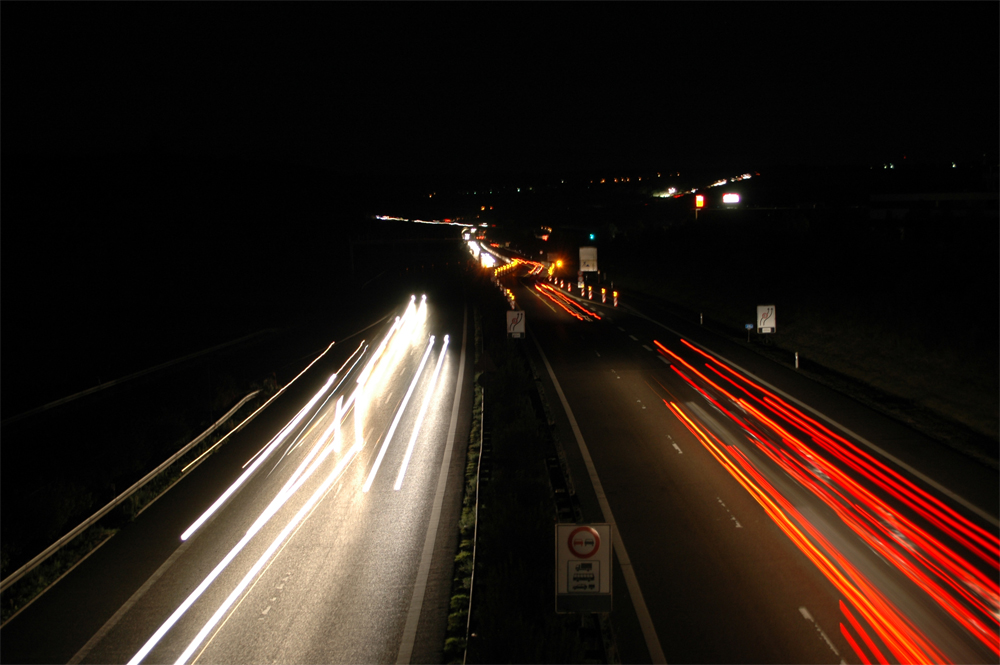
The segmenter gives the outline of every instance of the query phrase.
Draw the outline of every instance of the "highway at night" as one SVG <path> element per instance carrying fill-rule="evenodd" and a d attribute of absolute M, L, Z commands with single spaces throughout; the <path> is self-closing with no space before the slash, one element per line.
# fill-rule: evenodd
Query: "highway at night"
<path fill-rule="evenodd" d="M 441 649 L 449 590 L 468 411 L 467 313 L 460 304 L 439 304 L 416 295 L 377 325 L 326 350 L 270 408 L 283 417 L 255 420 L 238 438 L 196 469 L 137 520 L 136 527 L 113 541 L 4 628 L 4 656 L 7 661 L 64 662 L 424 662 Z M 65 627 L 57 638 L 46 638 L 55 622 Z M 108 598 L 92 587 L 101 579 Z M 149 575 L 150 559 L 159 566 Z"/>
<path fill-rule="evenodd" d="M 908 4 L 905 20 L 875 4 L 641 3 L 526 14 L 518 5 L 393 5 L 322 3 L 5 3 L 1 190 L 5 235 L 0 430 L 0 663 L 707 663 L 1000 663 L 1000 101 L 996 41 L 1000 3 Z"/>
<path fill-rule="evenodd" d="M 998 618 L 996 476 L 983 467 L 835 394 L 691 324 L 657 311 L 653 302 L 611 304 L 601 305 L 598 288 L 593 300 L 577 298 L 542 277 L 528 277 L 529 264 L 500 271 L 500 280 L 528 316 L 528 335 L 536 340 L 551 405 L 557 416 L 587 520 L 611 520 L 601 507 L 610 508 L 649 615 L 640 608 L 631 639 L 618 638 L 624 661 L 646 659 L 659 648 L 668 662 L 996 662 Z M 594 492 L 576 434 L 585 441 L 605 502 Z M 563 415 L 562 399 L 576 419 Z M 616 595 L 629 587 L 616 582 Z M 619 595 L 616 610 L 629 601 Z"/>

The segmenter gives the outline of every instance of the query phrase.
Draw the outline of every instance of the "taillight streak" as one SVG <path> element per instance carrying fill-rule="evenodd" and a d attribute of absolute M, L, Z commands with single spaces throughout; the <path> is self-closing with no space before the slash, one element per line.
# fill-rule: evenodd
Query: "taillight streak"
<path fill-rule="evenodd" d="M 536 283 L 535 288 L 543 295 L 560 307 L 565 311 L 579 320 L 583 321 L 583 317 L 574 311 L 568 308 L 558 299 L 554 297 L 549 293 L 541 288 L 541 285 Z"/>
<path fill-rule="evenodd" d="M 946 544 L 891 507 L 875 491 L 899 501 L 977 557 L 997 568 L 1000 540 L 871 455 L 704 352 L 681 340 L 687 347 L 709 360 L 705 367 L 731 387 L 727 390 L 656 340 L 657 347 L 714 391 L 739 407 L 746 419 L 726 409 L 717 398 L 673 364 L 675 373 L 740 426 L 757 447 L 788 474 L 830 507 L 855 534 L 892 564 L 994 653 L 1000 655 L 995 626 L 999 623 L 997 583 Z M 901 660 L 944 660 L 944 655 L 884 598 L 862 577 L 854 593 L 842 589 L 876 630 L 892 653 Z M 759 488 L 771 488 L 741 450 L 727 445 L 695 424 L 677 406 L 664 400 L 668 408 L 723 466 L 751 493 L 785 532 L 829 578 L 831 571 L 811 554 L 798 529 L 786 521 Z M 861 574 L 831 546 L 828 552 L 852 578 Z M 886 661 L 860 626 L 847 618 L 880 663 Z M 801 440 L 790 428 L 803 432 L 832 459 L 828 459 Z M 797 516 L 788 500 L 778 495 L 773 500 Z M 723 452 L 732 454 L 747 473 L 740 473 Z M 808 523 L 801 524 L 816 539 L 826 539 Z M 860 604 L 869 593 L 879 594 L 870 607 Z M 849 470 L 871 484 L 872 490 L 847 474 Z M 774 437 L 787 451 L 768 441 Z M 749 400 L 734 395 L 744 392 Z M 764 395 L 749 391 L 750 386 Z M 784 421 L 780 424 L 769 413 Z"/>
<path fill-rule="evenodd" d="M 570 298 L 557 289 L 545 283 L 537 283 L 536 286 L 540 286 L 544 289 L 556 295 L 561 300 L 577 308 L 586 314 L 599 320 L 602 318 L 594 312 L 589 310 L 576 301 Z"/>

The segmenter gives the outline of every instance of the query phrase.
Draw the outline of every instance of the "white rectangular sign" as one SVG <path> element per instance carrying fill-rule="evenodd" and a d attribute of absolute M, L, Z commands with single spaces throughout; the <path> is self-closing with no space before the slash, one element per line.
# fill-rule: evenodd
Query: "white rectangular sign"
<path fill-rule="evenodd" d="M 610 524 L 556 524 L 556 612 L 602 612 L 611 611 L 612 597 L 612 533 Z"/>
<path fill-rule="evenodd" d="M 757 305 L 757 312 L 756 328 L 758 333 L 776 333 L 776 326 L 775 305 Z"/>
<path fill-rule="evenodd" d="M 519 338 L 525 336 L 525 312 L 521 310 L 506 311 L 507 331 L 509 336 Z"/>
<path fill-rule="evenodd" d="M 583 272 L 598 272 L 597 255 L 597 247 L 579 247 L 579 253 L 580 259 L 579 270 Z"/>

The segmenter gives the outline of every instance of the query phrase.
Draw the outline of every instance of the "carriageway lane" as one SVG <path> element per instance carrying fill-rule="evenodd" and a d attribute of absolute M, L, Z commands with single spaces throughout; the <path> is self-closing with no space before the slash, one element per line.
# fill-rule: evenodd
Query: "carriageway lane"
<path fill-rule="evenodd" d="M 527 294 L 526 289 L 515 289 L 518 303 L 528 312 L 529 332 L 540 340 L 580 424 L 628 549 L 668 661 L 782 661 L 819 662 L 833 658 L 857 659 L 838 626 L 848 622 L 839 606 L 842 596 L 776 525 L 765 511 L 664 404 L 664 398 L 684 405 L 688 413 L 709 421 L 721 421 L 709 403 L 652 352 L 658 339 L 687 359 L 698 356 L 678 343 L 678 338 L 646 320 L 619 310 L 601 322 L 583 323 Z M 863 563 L 859 570 L 892 592 L 909 613 L 920 617 L 920 624 L 958 660 L 989 660 L 981 645 L 968 645 L 964 631 L 926 607 L 911 584 L 858 540 L 827 506 L 786 478 L 784 471 L 746 451 L 774 485 L 812 520 L 823 525 L 839 548 Z M 723 439 L 738 446 L 741 432 L 714 422 Z M 580 462 L 573 470 L 578 489 L 587 473 Z M 715 532 L 720 523 L 727 523 L 731 530 Z M 564 445 L 571 454 L 575 445 Z"/>
<path fill-rule="evenodd" d="M 840 662 L 797 608 L 818 609 L 826 600 L 825 580 L 802 561 L 781 533 L 754 509 L 753 502 L 668 413 L 654 389 L 663 394 L 660 383 L 684 394 L 668 366 L 611 322 L 584 323 L 551 311 L 531 295 L 517 291 L 517 300 L 528 313 L 528 334 L 537 336 L 576 417 L 627 549 L 667 662 Z M 604 521 L 571 432 L 566 427 L 560 434 L 587 519 Z M 621 625 L 620 617 L 632 614 L 626 588 L 616 580 L 614 622 L 617 635 L 630 635 L 630 640 L 618 639 L 624 657 L 632 650 L 648 659 L 633 643 L 641 635 L 634 625 Z M 554 413 L 562 409 L 551 391 L 547 397 Z"/>
<path fill-rule="evenodd" d="M 241 434 L 244 444 L 225 446 L 163 497 L 125 531 L 74 572 L 79 584 L 59 584 L 50 592 L 64 621 L 73 614 L 89 625 L 54 658 L 37 639 L 33 658 L 15 658 L 19 662 L 124 662 L 129 660 L 248 530 L 298 470 L 312 451 L 314 461 L 329 447 L 328 456 L 146 656 L 152 662 L 176 659 L 282 530 L 330 475 L 339 473 L 291 535 L 244 590 L 191 656 L 196 658 L 207 645 L 209 661 L 242 662 L 328 660 L 396 661 L 408 619 L 418 566 L 423 565 L 429 587 L 409 632 L 413 662 L 428 662 L 438 657 L 446 617 L 463 463 L 460 455 L 444 456 L 449 431 L 461 442 L 467 438 L 471 400 L 455 400 L 460 368 L 468 375 L 472 366 L 461 358 L 465 311 L 460 302 L 440 303 L 412 332 L 412 342 L 386 348 L 393 367 L 376 368 L 365 392 L 362 447 L 353 451 L 354 407 L 343 409 L 340 450 L 332 450 L 332 426 L 336 418 L 336 399 L 314 408 L 227 504 L 185 543 L 177 537 L 208 505 L 241 471 L 243 466 L 288 420 L 260 418 Z M 111 621 L 86 621 L 87 585 L 106 548 L 120 562 L 128 544 L 140 570 L 122 570 L 126 590 L 113 589 L 120 614 Z M 429 333 L 437 337 L 368 493 L 362 492 L 357 478 L 366 479 L 426 350 Z M 310 392 L 300 389 L 282 415 L 294 414 L 338 366 L 327 362 L 309 381 Z M 428 405 L 400 491 L 392 488 L 425 397 Z M 441 502 L 430 557 L 424 560 L 426 537 L 435 502 Z M 148 536 L 155 551 L 148 553 L 136 539 L 120 537 L 129 533 Z M 446 481 L 444 497 L 437 491 L 443 466 Z M 451 335 L 448 351 L 440 356 L 444 334 Z M 215 488 L 211 492 L 195 491 L 199 482 Z M 436 386 L 431 385 L 438 358 L 441 362 Z M 5 628 L 4 661 L 11 661 Z M 295 630 L 273 630 L 291 621 Z M 337 625 L 337 639 L 331 639 L 329 625 Z M 352 385 L 364 361 L 349 378 Z M 196 493 L 200 501 L 184 500 Z"/>

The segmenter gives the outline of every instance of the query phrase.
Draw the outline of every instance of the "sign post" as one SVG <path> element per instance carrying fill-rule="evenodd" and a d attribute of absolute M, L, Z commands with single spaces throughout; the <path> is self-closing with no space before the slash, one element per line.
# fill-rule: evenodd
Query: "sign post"
<path fill-rule="evenodd" d="M 610 612 L 612 608 L 612 533 L 610 524 L 555 524 L 556 566 L 556 613 Z"/>
<path fill-rule="evenodd" d="M 507 332 L 509 337 L 516 338 L 521 338 L 525 337 L 525 312 L 521 310 L 506 311 Z"/>

